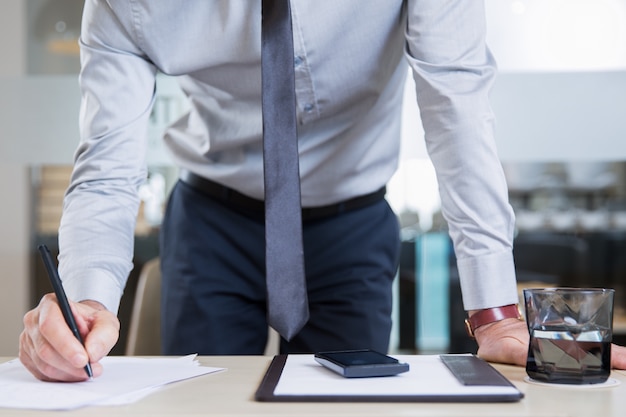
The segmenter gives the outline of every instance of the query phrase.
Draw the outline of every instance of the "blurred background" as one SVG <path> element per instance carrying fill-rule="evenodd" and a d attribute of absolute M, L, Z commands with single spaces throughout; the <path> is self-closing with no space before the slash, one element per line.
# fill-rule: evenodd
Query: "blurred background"
<path fill-rule="evenodd" d="M 488 41 L 501 69 L 492 93 L 492 103 L 497 119 L 497 143 L 517 218 L 515 256 L 520 288 L 534 284 L 613 287 L 617 290 L 616 311 L 621 318 L 626 305 L 626 59 L 626 0 L 486 0 Z M 54 252 L 63 196 L 71 170 L 73 152 L 78 142 L 78 42 L 82 0 L 5 0 L 0 5 L 0 191 L 2 198 L 0 221 L 0 356 L 15 356 L 22 317 L 49 288 L 35 251 L 37 243 L 46 243 Z M 436 178 L 423 146 L 423 132 L 416 107 L 414 86 L 409 76 L 405 99 L 402 162 L 387 195 L 403 226 L 403 253 L 395 297 L 395 324 L 391 350 L 413 352 L 467 351 L 473 349 L 472 341 L 465 337 L 455 261 L 440 212 Z M 186 104 L 173 78 L 159 76 L 156 101 L 148 131 L 150 176 L 141 191 L 142 203 L 136 230 L 135 266 L 121 305 L 122 337 L 115 353 L 122 352 L 138 274 L 145 263 L 158 255 L 157 235 L 167 194 L 178 176 L 160 139 L 163 128 L 186 111 Z"/>

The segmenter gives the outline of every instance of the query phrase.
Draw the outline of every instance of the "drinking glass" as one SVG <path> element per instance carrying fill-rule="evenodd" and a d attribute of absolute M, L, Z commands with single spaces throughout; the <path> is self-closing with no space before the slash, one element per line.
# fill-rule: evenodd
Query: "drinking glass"
<path fill-rule="evenodd" d="M 614 289 L 593 288 L 533 288 L 523 290 L 525 304 L 526 320 L 530 334 L 530 341 L 526 367 L 526 371 L 530 378 L 542 382 L 568 384 L 593 384 L 605 382 L 609 376 L 611 369 L 611 351 Z"/>

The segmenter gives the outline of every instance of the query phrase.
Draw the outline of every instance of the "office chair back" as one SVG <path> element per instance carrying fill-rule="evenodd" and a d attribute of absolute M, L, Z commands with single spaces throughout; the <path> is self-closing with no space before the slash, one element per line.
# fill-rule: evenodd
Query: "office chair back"
<path fill-rule="evenodd" d="M 138 279 L 136 293 L 131 315 L 125 355 L 161 355 L 160 307 L 161 285 L 160 263 L 157 257 L 144 264 Z"/>

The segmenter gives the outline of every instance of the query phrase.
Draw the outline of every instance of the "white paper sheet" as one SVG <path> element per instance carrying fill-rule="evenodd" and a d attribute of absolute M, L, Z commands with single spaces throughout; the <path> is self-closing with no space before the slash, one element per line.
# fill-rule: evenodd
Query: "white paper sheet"
<path fill-rule="evenodd" d="M 278 384 L 274 391 L 274 395 L 343 395 L 358 396 L 385 395 L 394 396 L 431 395 L 452 396 L 483 395 L 487 394 L 498 395 L 514 394 L 518 392 L 514 386 L 469 386 L 461 384 L 441 360 L 438 355 L 393 355 L 397 359 L 410 365 L 410 371 L 391 377 L 367 378 L 345 378 L 325 368 L 315 361 L 312 355 L 289 355 Z"/>
<path fill-rule="evenodd" d="M 150 394 L 163 385 L 223 370 L 225 369 L 200 366 L 195 354 L 183 357 L 165 358 L 139 358 L 119 356 L 106 357 L 101 362 L 104 367 L 103 375 L 91 381 L 67 383 L 42 382 L 33 377 L 17 359 L 5 363 L 0 365 L 0 408 L 11 408 L 57 410 L 68 410 L 90 405 L 119 405 L 134 402 Z"/>

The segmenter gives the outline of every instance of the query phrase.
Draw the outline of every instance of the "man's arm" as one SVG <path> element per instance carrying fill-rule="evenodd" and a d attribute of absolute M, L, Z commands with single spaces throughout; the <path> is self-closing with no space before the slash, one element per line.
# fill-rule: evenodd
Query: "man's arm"
<path fill-rule="evenodd" d="M 428 152 L 436 171 L 440 190 L 443 214 L 447 221 L 454 246 L 466 310 L 474 310 L 518 303 L 512 251 L 514 224 L 514 213 L 508 202 L 508 192 L 494 137 L 494 118 L 489 101 L 489 92 L 496 73 L 495 62 L 485 43 L 485 18 L 482 1 L 408 1 L 408 19 L 406 55 L 413 70 Z"/>
<path fill-rule="evenodd" d="M 418 102 L 426 135 L 427 148 L 436 170 L 441 192 L 443 213 L 448 223 L 457 258 L 465 308 L 470 316 L 490 308 L 518 303 L 512 252 L 514 216 L 508 201 L 508 193 L 495 145 L 492 113 L 489 103 L 488 92 L 496 70 L 494 62 L 485 44 L 485 15 L 483 1 L 470 1 L 408 0 L 407 57 L 413 69 L 417 87 Z M 522 365 L 526 363 L 529 339 L 526 323 L 516 318 L 503 318 L 478 327 L 473 331 L 479 346 L 478 355 L 489 361 Z M 612 366 L 619 369 L 626 369 L 626 347 L 612 345 Z"/>
<path fill-rule="evenodd" d="M 80 41 L 81 55 L 81 70 L 79 78 L 81 93 L 81 104 L 79 122 L 81 141 L 76 152 L 71 182 L 66 194 L 59 234 L 59 271 L 69 298 L 76 301 L 89 299 L 98 301 L 115 314 L 131 267 L 134 248 L 134 231 L 139 203 L 138 188 L 146 179 L 147 128 L 155 94 L 156 68 L 142 52 L 133 27 L 134 21 L 130 10 L 112 10 L 107 2 L 87 2 L 84 9 L 83 24 Z M 114 3 L 128 7 L 123 2 Z"/>
<path fill-rule="evenodd" d="M 115 345 L 119 335 L 119 322 L 115 315 L 132 263 L 135 224 L 139 202 L 137 193 L 146 176 L 146 131 L 154 96 L 156 69 L 142 53 L 134 34 L 131 10 L 111 10 L 109 2 L 94 2 L 85 3 L 80 45 L 81 49 L 81 64 L 80 83 L 81 91 L 80 132 L 81 140 L 75 156 L 75 163 L 70 185 L 65 197 L 63 214 L 59 234 L 59 272 L 69 299 L 76 301 L 72 306 L 85 346 L 73 337 L 61 314 L 55 297 L 50 294 L 43 297 L 39 305 L 24 316 L 24 330 L 20 338 L 20 359 L 35 376 L 43 380 L 77 381 L 85 379 L 85 373 L 80 371 L 89 360 L 96 378 L 103 371 L 98 361 Z M 128 7 L 128 2 L 117 2 L 122 7 Z"/>

